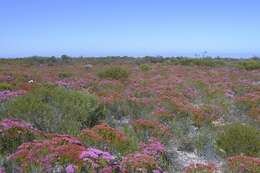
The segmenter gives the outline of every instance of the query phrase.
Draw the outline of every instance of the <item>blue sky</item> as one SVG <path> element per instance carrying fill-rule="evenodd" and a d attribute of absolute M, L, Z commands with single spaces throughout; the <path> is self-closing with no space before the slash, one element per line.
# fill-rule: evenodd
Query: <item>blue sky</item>
<path fill-rule="evenodd" d="M 247 56 L 260 55 L 260 15 L 259 11 L 260 5 L 260 0 L 0 0 L 0 57 L 9 57 L 39 55 L 53 55 L 58 56 L 62 54 L 67 54 L 73 56 L 133 55 L 135 56 L 150 55 L 193 55 L 204 51 L 208 51 L 209 55 L 238 56 Z"/>

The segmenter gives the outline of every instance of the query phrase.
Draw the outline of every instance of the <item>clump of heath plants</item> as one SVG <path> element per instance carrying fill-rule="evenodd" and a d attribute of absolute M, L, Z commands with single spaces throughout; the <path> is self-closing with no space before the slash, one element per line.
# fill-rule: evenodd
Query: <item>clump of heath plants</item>
<path fill-rule="evenodd" d="M 239 62 L 239 66 L 242 68 L 246 69 L 247 70 L 253 70 L 260 69 L 260 60 L 244 60 L 246 61 Z"/>
<path fill-rule="evenodd" d="M 255 157 L 246 156 L 238 155 L 240 156 L 236 156 L 228 157 L 227 160 L 228 163 L 226 164 L 228 165 L 227 170 L 229 173 L 256 173 L 260 172 L 260 159 Z"/>
<path fill-rule="evenodd" d="M 0 140 L 0 154 L 9 154 L 15 151 L 19 145 L 20 145 L 25 142 L 31 141 L 36 138 L 35 137 L 36 135 L 35 130 L 32 126 L 32 125 L 23 121 L 16 119 L 5 119 L 1 121 L 0 122 L 0 133 L 1 131 Z"/>
<path fill-rule="evenodd" d="M 102 110 L 99 105 L 97 99 L 94 95 L 89 94 L 58 87 L 50 86 L 42 86 L 34 89 L 30 92 L 24 96 L 16 97 L 16 99 L 11 100 L 4 106 L 4 110 L 0 112 L 2 117 L 9 117 L 21 119 L 31 123 L 36 127 L 41 130 L 50 132 L 54 132 L 72 134 L 78 133 L 82 128 L 94 126 L 98 121 L 98 120 L 103 114 Z"/>
<path fill-rule="evenodd" d="M 250 156 L 260 156 L 260 135 L 259 130 L 251 126 L 238 123 L 234 123 L 236 124 L 232 124 L 225 127 L 223 132 L 218 135 L 216 140 L 218 148 L 226 155 L 229 156 L 244 154 Z"/>
<path fill-rule="evenodd" d="M 14 88 L 13 85 L 12 85 L 8 83 L 0 83 L 0 91 L 5 90 L 12 90 Z"/>
<path fill-rule="evenodd" d="M 128 78 L 129 74 L 128 70 L 125 69 L 125 68 L 118 66 L 110 66 L 112 67 L 108 67 L 98 72 L 98 74 L 97 74 L 100 78 L 105 79 L 119 80 Z"/>
<path fill-rule="evenodd" d="M 139 67 L 141 70 L 145 72 L 146 71 L 152 70 L 151 69 L 150 65 L 146 64 L 141 64 Z"/>

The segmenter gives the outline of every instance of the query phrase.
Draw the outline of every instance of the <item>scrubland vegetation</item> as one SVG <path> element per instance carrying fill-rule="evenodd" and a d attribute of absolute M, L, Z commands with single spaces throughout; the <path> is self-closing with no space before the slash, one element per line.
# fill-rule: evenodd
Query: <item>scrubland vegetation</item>
<path fill-rule="evenodd" d="M 72 173 L 176 173 L 260 173 L 260 60 L 256 58 L 246 60 L 213 58 L 199 58 L 195 59 L 182 57 L 176 58 L 147 57 L 141 58 L 119 57 L 89 58 L 74 58 L 64 55 L 60 58 L 50 57 L 35 57 L 15 59 L 0 59 L 0 173 L 18 172 L 23 173 Z"/>

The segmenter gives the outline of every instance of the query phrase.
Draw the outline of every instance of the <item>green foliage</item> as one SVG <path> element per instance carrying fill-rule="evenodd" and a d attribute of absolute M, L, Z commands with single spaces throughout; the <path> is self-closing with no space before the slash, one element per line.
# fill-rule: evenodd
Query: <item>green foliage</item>
<path fill-rule="evenodd" d="M 196 58 L 198 59 L 192 58 L 180 58 L 178 59 L 173 59 L 173 61 L 176 65 L 177 64 L 188 66 L 194 66 L 192 65 L 201 66 L 205 66 L 210 67 L 221 66 L 225 65 L 225 61 L 219 59 L 207 58 Z"/>
<path fill-rule="evenodd" d="M 250 59 L 252 60 L 246 60 L 239 63 L 239 66 L 247 70 L 251 70 L 260 69 L 260 60 L 254 60 Z"/>
<path fill-rule="evenodd" d="M 125 69 L 123 67 L 117 66 L 112 66 L 110 67 L 105 69 L 98 72 L 98 75 L 100 78 L 111 79 L 117 80 L 124 79 L 128 78 L 129 74 L 129 72 Z"/>
<path fill-rule="evenodd" d="M 3 90 L 12 90 L 13 88 L 13 86 L 11 84 L 7 83 L 0 83 L 0 91 Z"/>
<path fill-rule="evenodd" d="M 72 76 L 73 76 L 73 74 L 68 72 L 60 72 L 58 75 L 60 79 L 63 79 L 68 78 Z"/>
<path fill-rule="evenodd" d="M 3 154 L 13 153 L 17 148 L 20 145 L 25 142 L 32 141 L 35 137 L 33 133 L 28 129 L 18 128 L 11 128 L 1 133 L 0 140 L 0 153 Z"/>
<path fill-rule="evenodd" d="M 218 134 L 216 142 L 219 149 L 224 152 L 227 156 L 239 155 L 240 154 L 245 154 L 249 156 L 259 156 L 260 146 L 260 134 L 259 130 L 251 126 L 238 123 L 234 123 L 236 124 L 227 125 L 222 133 Z"/>
<path fill-rule="evenodd" d="M 18 97 L 14 100 L 10 101 L 5 107 L 4 111 L 2 112 L 3 116 L 15 117 L 24 120 L 33 124 L 39 129 L 54 132 L 74 134 L 77 134 L 81 128 L 88 127 L 95 125 L 99 119 L 103 115 L 103 111 L 99 105 L 98 105 L 96 97 L 93 95 L 81 93 L 79 92 L 51 86 L 45 86 L 36 88 L 31 92 L 24 96 Z"/>
<path fill-rule="evenodd" d="M 148 71 L 152 68 L 147 64 L 142 64 L 139 66 L 142 71 Z"/>
<path fill-rule="evenodd" d="M 67 62 L 72 58 L 70 56 L 66 55 L 62 55 L 61 58 L 63 62 Z"/>

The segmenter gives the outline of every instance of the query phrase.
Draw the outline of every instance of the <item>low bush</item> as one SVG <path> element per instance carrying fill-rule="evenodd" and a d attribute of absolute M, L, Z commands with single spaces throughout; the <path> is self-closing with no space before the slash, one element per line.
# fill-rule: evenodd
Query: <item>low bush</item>
<path fill-rule="evenodd" d="M 12 90 L 14 88 L 11 84 L 7 83 L 0 83 L 0 91 L 3 90 Z"/>
<path fill-rule="evenodd" d="M 137 119 L 130 122 L 137 136 L 140 140 L 146 141 L 152 137 L 158 138 L 162 140 L 163 141 L 168 141 L 169 137 L 172 135 L 169 127 L 163 124 L 158 121 L 145 119 Z"/>
<path fill-rule="evenodd" d="M 174 59 L 173 61 L 176 65 L 177 64 L 188 66 L 194 66 L 192 65 L 201 66 L 212 67 L 221 66 L 225 65 L 225 62 L 222 60 L 215 59 L 211 58 L 182 58 L 178 59 Z"/>
<path fill-rule="evenodd" d="M 123 67 L 117 66 L 112 66 L 108 68 L 105 68 L 105 69 L 98 72 L 98 76 L 101 78 L 110 79 L 117 80 L 124 79 L 128 78 L 129 74 L 129 72 L 125 69 Z"/>
<path fill-rule="evenodd" d="M 235 156 L 227 158 L 228 164 L 228 172 L 231 173 L 256 173 L 260 172 L 260 159 L 258 158 L 246 156 Z"/>
<path fill-rule="evenodd" d="M 95 148 L 88 148 L 83 145 L 74 137 L 66 135 L 54 135 L 51 139 L 37 140 L 20 145 L 17 151 L 9 156 L 9 160 L 15 161 L 22 172 L 35 172 L 31 166 L 33 165 L 37 168 L 42 170 L 39 172 L 96 172 L 96 170 L 100 170 L 104 167 L 107 166 L 114 157 L 110 153 L 99 150 Z M 59 171 L 55 171 L 57 166 L 61 167 Z M 68 171 L 73 169 L 75 171 Z M 64 169 L 66 166 L 66 170 Z"/>
<path fill-rule="evenodd" d="M 2 112 L 2 116 L 6 117 L 13 117 L 21 119 L 31 123 L 36 127 L 41 130 L 53 132 L 66 133 L 73 134 L 78 133 L 81 129 L 86 127 L 90 127 L 96 124 L 99 118 L 103 115 L 103 111 L 98 104 L 95 96 L 88 94 L 66 89 L 52 86 L 43 86 L 34 89 L 26 95 L 17 98 L 8 102 Z"/>
<path fill-rule="evenodd" d="M 97 125 L 90 129 L 87 128 L 82 130 L 79 136 L 83 143 L 87 145 L 92 145 L 105 149 L 108 147 L 109 151 L 114 152 L 116 151 L 120 153 L 127 153 L 130 151 L 132 151 L 135 146 L 134 145 L 133 141 L 128 139 L 123 132 L 111 127 L 107 124 L 102 123 L 104 124 L 101 124 Z"/>
<path fill-rule="evenodd" d="M 139 66 L 142 71 L 148 71 L 152 68 L 147 64 L 142 64 Z"/>
<path fill-rule="evenodd" d="M 3 133 L 2 134 L 0 138 L 0 153 L 3 154 L 11 153 L 15 151 L 19 145 L 20 145 L 25 142 L 31 141 L 35 138 L 33 133 L 30 130 L 21 128 L 12 128 L 7 130 Z"/>
<path fill-rule="evenodd" d="M 68 72 L 60 72 L 58 75 L 59 78 L 62 79 L 68 78 L 72 76 L 73 76 L 73 74 Z"/>
<path fill-rule="evenodd" d="M 251 70 L 260 69 L 260 60 L 246 60 L 239 63 L 239 65 L 240 67 L 246 69 L 247 70 Z"/>
<path fill-rule="evenodd" d="M 215 165 L 213 164 L 202 164 L 198 163 L 196 164 L 190 164 L 189 166 L 185 167 L 183 173 L 215 173 L 216 171 L 217 170 Z"/>
<path fill-rule="evenodd" d="M 18 146 L 25 142 L 31 141 L 36 138 L 36 134 L 31 124 L 25 122 L 20 120 L 14 119 L 5 119 L 1 121 L 0 122 L 0 134 L 1 132 L 0 139 L 0 154 L 8 154 L 12 153 L 16 150 Z"/>
<path fill-rule="evenodd" d="M 250 126 L 241 124 L 240 123 L 237 123 L 226 126 L 223 132 L 219 134 L 218 134 L 216 142 L 219 149 L 225 153 L 225 155 L 230 156 L 236 155 L 243 154 L 250 156 L 259 156 L 260 146 L 260 135 L 259 131 L 255 128 Z"/>

